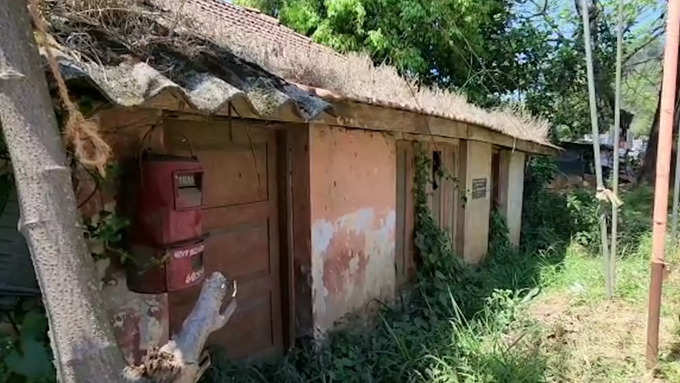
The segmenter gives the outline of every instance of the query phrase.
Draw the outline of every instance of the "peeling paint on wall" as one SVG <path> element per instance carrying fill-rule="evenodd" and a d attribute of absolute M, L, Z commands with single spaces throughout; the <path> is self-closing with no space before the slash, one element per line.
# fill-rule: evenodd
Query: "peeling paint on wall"
<path fill-rule="evenodd" d="M 310 172 L 312 216 L 311 240 L 312 244 L 312 297 L 314 325 L 318 332 L 323 333 L 346 315 L 360 310 L 375 300 L 386 301 L 393 299 L 396 286 L 395 260 L 396 200 L 396 144 L 393 137 L 387 134 L 316 125 L 311 128 Z"/>
<path fill-rule="evenodd" d="M 394 254 L 395 211 L 391 210 L 379 217 L 372 208 L 365 208 L 343 216 L 331 223 L 325 220 L 318 220 L 313 223 L 313 284 L 314 310 L 318 328 L 322 330 L 330 328 L 334 322 L 345 314 L 359 309 L 374 299 L 392 299 L 395 287 Z"/>
<path fill-rule="evenodd" d="M 167 295 L 138 294 L 127 290 L 125 271 L 122 265 L 107 257 L 96 260 L 96 268 L 101 282 L 100 286 L 117 342 L 127 362 L 137 364 L 148 349 L 167 343 L 169 323 Z M 158 145 L 159 136 L 149 130 L 158 122 L 162 115 L 159 110 L 132 109 L 113 108 L 100 111 L 96 117 L 99 121 L 102 134 L 113 149 L 115 160 L 120 164 L 124 164 L 139 153 L 140 142 L 144 141 L 149 145 Z M 76 172 L 79 186 L 76 191 L 79 201 L 87 201 L 79 208 L 83 217 L 89 217 L 103 210 L 110 211 L 114 210 L 111 205 L 125 200 L 124 194 L 117 194 L 125 190 L 97 190 L 97 185 L 84 170 L 80 169 Z M 89 197 L 94 190 L 94 198 Z M 125 212 L 118 212 L 125 217 Z"/>
<path fill-rule="evenodd" d="M 109 314 L 111 318 L 115 336 L 126 360 L 130 364 L 139 362 L 146 350 L 165 344 L 168 339 L 168 329 L 167 296 L 163 294 L 154 295 L 150 294 L 138 294 L 127 290 L 125 272 L 120 266 L 110 265 L 110 260 L 105 258 L 97 261 L 97 269 L 103 282 L 102 294 L 107 305 Z"/>

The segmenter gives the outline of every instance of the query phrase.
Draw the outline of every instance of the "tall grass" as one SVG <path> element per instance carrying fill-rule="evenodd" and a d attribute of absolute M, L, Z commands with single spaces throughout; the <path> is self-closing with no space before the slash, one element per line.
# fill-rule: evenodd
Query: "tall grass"
<path fill-rule="evenodd" d="M 311 344 L 304 345 L 276 363 L 245 367 L 232 364 L 222 358 L 218 358 L 218 367 L 211 370 L 205 381 L 212 382 L 463 382 L 541 382 L 545 361 L 535 348 L 528 348 L 524 346 L 535 334 L 527 324 L 520 320 L 522 307 L 526 302 L 519 296 L 507 291 L 498 291 L 485 300 L 485 310 L 468 319 L 452 297 L 447 312 L 442 312 L 445 306 L 433 310 L 423 307 L 399 308 L 382 313 L 377 324 L 369 328 L 358 328 L 331 333 L 323 346 L 316 348 Z"/>

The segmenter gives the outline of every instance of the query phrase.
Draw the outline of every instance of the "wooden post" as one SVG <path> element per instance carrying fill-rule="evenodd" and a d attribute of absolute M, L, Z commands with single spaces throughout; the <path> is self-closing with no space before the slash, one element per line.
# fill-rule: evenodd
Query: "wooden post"
<path fill-rule="evenodd" d="M 669 180 L 672 140 L 673 121 L 675 102 L 679 38 L 680 30 L 680 1 L 668 1 L 666 36 L 659 129 L 653 221 L 653 236 L 651 260 L 651 276 L 649 294 L 649 303 L 646 358 L 647 357 L 647 368 L 655 368 L 658 359 L 659 329 L 662 285 L 665 262 L 664 258 L 667 217 Z"/>

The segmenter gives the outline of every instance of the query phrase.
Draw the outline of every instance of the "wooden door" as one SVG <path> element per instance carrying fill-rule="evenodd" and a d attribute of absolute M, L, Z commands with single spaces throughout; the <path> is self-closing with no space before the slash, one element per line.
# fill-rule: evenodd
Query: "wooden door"
<path fill-rule="evenodd" d="M 397 283 L 402 285 L 415 278 L 417 265 L 416 252 L 414 241 L 415 213 L 414 196 L 415 158 L 416 154 L 415 143 L 410 141 L 397 141 L 397 181 L 396 247 L 395 264 Z M 430 159 L 432 167 L 427 178 L 432 181 L 425 187 L 428 194 L 428 204 L 434 220 L 449 234 L 454 246 L 459 240 L 457 236 L 459 195 L 457 152 L 457 146 L 449 143 L 420 143 Z"/>
<path fill-rule="evenodd" d="M 458 197 L 459 187 L 456 157 L 456 147 L 449 144 L 439 143 L 433 148 L 432 155 L 432 162 L 433 166 L 432 173 L 433 180 L 431 190 L 430 207 L 434 218 L 441 228 L 448 233 L 454 247 L 457 240 L 457 217 Z"/>
<path fill-rule="evenodd" d="M 215 271 L 221 272 L 230 279 L 237 279 L 239 308 L 227 326 L 213 334 L 208 341 L 209 345 L 223 346 L 229 356 L 236 359 L 265 357 L 280 354 L 282 350 L 282 330 L 279 229 L 279 207 L 277 187 L 277 146 L 276 131 L 255 122 L 234 121 L 230 126 L 226 123 L 213 123 L 172 120 L 165 124 L 165 145 L 172 154 L 188 155 L 192 149 L 204 168 L 203 228 L 208 237 L 204 259 L 207 275 Z M 171 332 L 178 331 L 185 317 L 192 308 L 200 290 L 199 288 L 169 294 Z"/>

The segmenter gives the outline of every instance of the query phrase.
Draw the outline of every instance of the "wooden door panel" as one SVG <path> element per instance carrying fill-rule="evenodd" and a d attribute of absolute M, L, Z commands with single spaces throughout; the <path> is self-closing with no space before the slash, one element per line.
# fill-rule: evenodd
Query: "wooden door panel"
<path fill-rule="evenodd" d="M 252 147 L 245 145 L 232 145 L 224 150 L 199 151 L 202 165 L 212 170 L 211 172 L 206 172 L 204 182 L 207 186 L 204 197 L 204 207 L 210 208 L 240 204 L 246 204 L 268 200 L 267 159 L 267 144 L 260 144 Z M 224 163 L 227 158 L 230 163 Z"/>
<path fill-rule="evenodd" d="M 415 158 L 413 142 L 407 141 L 397 141 L 397 191 L 396 248 L 396 270 L 398 284 L 402 285 L 412 280 L 416 273 L 415 248 L 413 241 L 414 219 L 413 180 L 415 173 Z"/>
<path fill-rule="evenodd" d="M 239 308 L 227 326 L 211 335 L 207 344 L 223 346 L 230 357 L 239 359 L 274 355 L 282 352 L 282 335 L 279 228 L 279 206 L 277 186 L 277 140 L 275 131 L 253 124 L 234 123 L 231 128 L 226 124 L 180 121 L 169 121 L 165 127 L 166 145 L 171 154 L 195 154 L 205 169 L 203 223 L 204 230 L 208 235 L 204 260 L 207 274 L 218 270 L 229 278 L 238 280 Z M 169 294 L 171 328 L 176 331 L 192 307 L 199 293 L 199 288 Z"/>
<path fill-rule="evenodd" d="M 270 203 L 267 201 L 240 205 L 236 205 L 225 208 L 203 209 L 203 226 L 205 231 L 219 231 L 219 229 L 224 227 L 224 222 L 227 221 L 232 225 L 239 225 L 252 223 L 266 219 L 271 209 Z"/>
<path fill-rule="evenodd" d="M 236 359 L 247 358 L 251 358 L 270 353 L 269 350 L 275 342 L 271 320 L 273 314 L 271 311 L 272 304 L 270 295 L 264 295 L 258 294 L 257 297 L 252 297 L 245 302 L 246 293 L 243 297 L 239 297 L 239 302 L 244 302 L 243 305 L 239 304 L 239 309 L 229 322 L 229 331 L 218 331 L 211 336 L 209 341 L 213 344 L 226 345 L 229 356 Z"/>
<path fill-rule="evenodd" d="M 228 277 L 242 282 L 248 278 L 255 278 L 271 274 L 271 266 L 269 260 L 269 236 L 268 221 L 249 224 L 237 225 L 229 231 L 217 232 L 212 234 L 206 247 L 208 254 L 220 254 L 220 257 L 208 257 L 206 264 L 209 269 L 220 270 L 227 270 L 229 273 Z"/>

